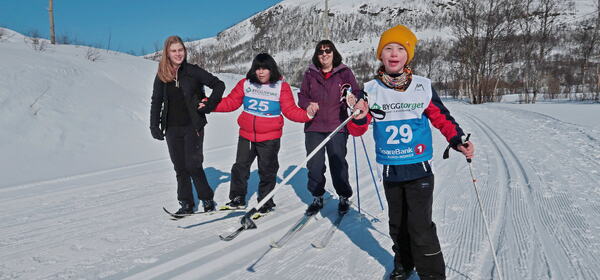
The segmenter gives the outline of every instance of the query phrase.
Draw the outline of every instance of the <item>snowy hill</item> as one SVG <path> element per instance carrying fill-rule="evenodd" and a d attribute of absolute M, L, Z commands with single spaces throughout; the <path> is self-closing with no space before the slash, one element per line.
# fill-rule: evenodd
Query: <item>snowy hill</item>
<path fill-rule="evenodd" d="M 149 141 L 149 104 L 157 63 L 126 54 L 72 45 L 51 45 L 46 41 L 41 41 L 38 46 L 45 45 L 43 52 L 34 50 L 31 41 L 18 33 L 4 29 L 6 33 L 0 41 L 0 60 L 2 64 L 0 71 L 0 110 L 2 114 L 0 129 L 4 134 L 0 146 L 3 155 L 0 167 L 3 173 L 0 187 L 32 182 L 64 176 L 144 162 L 169 157 L 162 148 L 164 143 Z M 229 89 L 237 81 L 237 77 L 227 79 Z M 98 58 L 95 62 L 87 59 L 90 53 L 96 54 Z"/>
<path fill-rule="evenodd" d="M 388 236 L 387 213 L 381 209 L 360 139 L 356 138 L 358 150 L 355 165 L 352 138 L 348 143 L 351 182 L 355 191 L 360 187 L 360 214 L 356 194 L 354 206 L 326 249 L 314 249 L 310 243 L 321 238 L 335 217 L 338 198 L 334 195 L 319 215 L 282 249 L 270 249 L 269 243 L 280 238 L 301 215 L 312 198 L 306 189 L 306 169 L 302 169 L 275 197 L 277 211 L 257 221 L 258 229 L 245 232 L 231 242 L 220 241 L 218 235 L 232 231 L 239 226 L 239 213 L 220 213 L 171 221 L 161 208 L 176 209 L 175 177 L 164 143 L 151 139 L 148 130 L 149 99 L 156 63 L 138 57 L 101 51 L 101 58 L 93 63 L 86 58 L 87 48 L 74 46 L 48 46 L 44 52 L 34 51 L 21 35 L 0 41 L 0 128 L 3 133 L 0 148 L 1 185 L 0 190 L 0 279 L 354 279 L 386 279 L 392 268 L 391 241 Z M 475 173 L 504 279 L 600 279 L 600 145 L 600 104 L 497 104 L 471 105 L 448 100 L 447 105 L 464 130 L 470 132 L 476 146 Z M 433 212 L 446 262 L 448 279 L 498 279 L 468 169 L 464 159 L 454 152 L 447 161 L 440 158 L 446 142 L 438 132 L 434 132 L 436 186 Z M 234 160 L 237 140 L 237 113 L 209 114 L 205 143 L 205 168 L 217 202 L 222 205 L 227 201 L 231 166 Z M 281 143 L 279 179 L 283 179 L 305 157 L 302 125 L 286 122 Z M 258 173 L 254 165 L 249 182 L 248 205 L 255 206 Z M 241 76 L 220 73 L 229 90 Z M 372 138 L 369 132 L 364 138 L 370 158 L 374 160 Z"/>
<path fill-rule="evenodd" d="M 325 36 L 322 26 L 324 9 L 324 1 L 310 0 L 312 1 L 286 0 L 235 25 L 219 33 L 217 37 L 187 43 L 198 51 L 198 61 L 210 69 L 214 69 L 219 72 L 245 73 L 254 55 L 260 52 L 267 51 L 274 55 L 289 81 L 296 82 L 306 67 L 315 44 Z M 415 27 L 421 39 L 436 37 L 447 37 L 448 30 L 444 23 L 447 7 L 439 5 L 436 1 L 419 0 L 415 1 L 397 1 L 331 0 L 329 6 L 330 10 L 329 17 L 331 24 L 331 37 L 344 56 L 344 61 L 358 71 L 360 67 L 372 68 L 376 60 L 372 59 L 379 34 L 391 25 L 400 23 L 397 18 L 402 18 L 402 23 Z M 369 64 L 364 66 L 364 56 L 368 57 Z"/>
<path fill-rule="evenodd" d="M 259 52 L 270 52 L 278 62 L 288 81 L 297 86 L 310 60 L 316 42 L 327 37 L 323 28 L 325 1 L 319 0 L 302 1 L 298 0 L 285 0 L 221 32 L 217 36 L 187 43 L 189 47 L 196 50 L 194 60 L 209 69 L 219 72 L 245 74 L 250 65 L 252 58 Z M 377 63 L 375 56 L 375 50 L 380 34 L 385 30 L 398 24 L 405 24 L 413 29 L 420 41 L 424 42 L 436 39 L 446 42 L 453 38 L 449 14 L 458 1 L 452 0 L 415 0 L 411 1 L 387 0 L 330 0 L 328 21 L 331 29 L 330 37 L 343 56 L 344 62 L 352 68 L 359 80 L 369 80 Z M 595 3 L 590 0 L 575 0 L 572 10 L 563 10 L 558 22 L 566 22 L 567 26 L 574 27 L 578 21 L 590 16 Z M 151 53 L 148 58 L 157 57 Z"/>

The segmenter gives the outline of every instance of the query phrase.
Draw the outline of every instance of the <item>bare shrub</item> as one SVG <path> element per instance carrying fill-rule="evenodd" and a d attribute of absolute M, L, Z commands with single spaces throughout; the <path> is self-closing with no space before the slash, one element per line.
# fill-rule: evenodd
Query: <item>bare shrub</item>
<path fill-rule="evenodd" d="M 25 43 L 29 44 L 35 51 L 39 51 L 42 52 L 46 50 L 47 48 L 47 44 L 46 40 L 41 39 L 38 31 L 36 30 L 32 30 L 34 31 L 29 32 L 29 36 L 24 38 Z"/>
<path fill-rule="evenodd" d="M 88 47 L 85 55 L 86 59 L 90 60 L 90 61 L 94 62 L 100 59 L 101 57 L 99 49 L 92 47 Z"/>

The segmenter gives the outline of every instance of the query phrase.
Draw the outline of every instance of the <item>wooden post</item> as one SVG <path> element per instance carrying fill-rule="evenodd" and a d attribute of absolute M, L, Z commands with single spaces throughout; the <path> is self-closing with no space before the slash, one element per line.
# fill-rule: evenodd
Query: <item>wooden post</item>
<path fill-rule="evenodd" d="M 330 36 L 329 19 L 329 15 L 328 0 L 325 0 L 325 6 L 324 21 L 324 25 L 325 39 L 327 39 L 331 40 Z"/>
<path fill-rule="evenodd" d="M 53 12 L 53 0 L 49 0 L 49 6 L 48 10 L 49 14 L 50 30 L 50 38 L 51 44 L 56 44 L 55 35 L 54 21 Z"/>

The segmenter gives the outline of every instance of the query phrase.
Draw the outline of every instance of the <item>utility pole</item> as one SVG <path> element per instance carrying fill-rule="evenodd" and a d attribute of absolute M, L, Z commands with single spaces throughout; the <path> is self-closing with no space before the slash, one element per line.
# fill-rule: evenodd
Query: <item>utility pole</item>
<path fill-rule="evenodd" d="M 49 6 L 48 10 L 49 14 L 50 30 L 50 36 L 51 44 L 56 44 L 55 35 L 54 21 L 53 10 L 53 0 L 49 0 Z"/>
<path fill-rule="evenodd" d="M 324 27 L 325 39 L 331 39 L 330 36 L 329 19 L 329 15 L 328 0 L 325 0 L 325 7 L 324 18 L 323 23 L 324 21 Z"/>

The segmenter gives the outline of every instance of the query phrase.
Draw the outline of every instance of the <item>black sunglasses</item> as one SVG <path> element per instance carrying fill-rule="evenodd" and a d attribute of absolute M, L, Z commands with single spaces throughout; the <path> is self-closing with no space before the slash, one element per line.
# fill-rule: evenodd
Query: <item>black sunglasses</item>
<path fill-rule="evenodd" d="M 334 51 L 330 48 L 326 48 L 328 49 L 321 49 L 317 50 L 317 54 L 320 55 L 322 55 L 326 53 L 329 54 L 333 52 Z"/>

